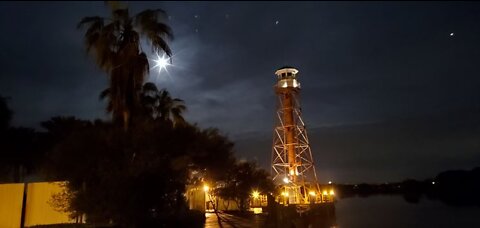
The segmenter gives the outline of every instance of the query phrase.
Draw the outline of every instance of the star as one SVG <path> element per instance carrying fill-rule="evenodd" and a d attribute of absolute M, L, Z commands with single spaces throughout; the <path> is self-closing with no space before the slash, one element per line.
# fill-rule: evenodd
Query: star
<path fill-rule="evenodd" d="M 194 15 L 194 18 L 198 19 L 196 18 L 200 17 L 198 15 Z"/>
<path fill-rule="evenodd" d="M 455 35 L 452 31 L 450 34 L 450 37 L 453 37 Z"/>
<path fill-rule="evenodd" d="M 278 25 L 279 23 L 278 19 L 276 22 L 275 20 L 275 25 Z"/>

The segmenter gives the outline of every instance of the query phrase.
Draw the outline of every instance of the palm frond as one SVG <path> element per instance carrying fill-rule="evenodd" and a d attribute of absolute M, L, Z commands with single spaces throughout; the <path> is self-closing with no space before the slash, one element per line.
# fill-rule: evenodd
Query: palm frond
<path fill-rule="evenodd" d="M 86 25 L 99 22 L 101 21 L 103 24 L 104 18 L 97 16 L 93 16 L 91 17 L 84 17 L 77 25 L 77 27 L 78 29 L 84 27 L 82 26 Z"/>
<path fill-rule="evenodd" d="M 108 88 L 104 90 L 100 93 L 99 98 L 101 100 L 102 100 L 111 95 L 110 89 Z"/>
<path fill-rule="evenodd" d="M 159 22 L 158 14 L 166 15 L 165 11 L 159 9 L 155 10 L 146 10 L 141 12 L 135 16 L 134 24 L 139 28 L 140 33 L 146 37 L 150 41 L 154 52 L 164 51 L 168 56 L 172 57 L 172 52 L 170 48 L 166 43 L 165 38 L 168 39 L 173 40 L 173 33 L 170 27 L 163 23 Z"/>
<path fill-rule="evenodd" d="M 154 93 L 158 92 L 158 88 L 157 87 L 154 83 L 150 82 L 148 82 L 143 85 L 143 90 L 144 94 L 146 92 L 156 92 Z"/>

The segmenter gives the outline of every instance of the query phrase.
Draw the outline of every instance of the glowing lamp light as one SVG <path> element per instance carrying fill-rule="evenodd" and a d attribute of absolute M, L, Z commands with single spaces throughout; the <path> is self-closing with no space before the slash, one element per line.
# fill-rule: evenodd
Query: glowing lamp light
<path fill-rule="evenodd" d="M 208 192 L 209 190 L 209 186 L 208 185 L 204 185 L 203 188 L 204 192 Z"/>
<path fill-rule="evenodd" d="M 435 183 L 436 182 L 432 181 L 432 185 L 435 185 Z"/>
<path fill-rule="evenodd" d="M 332 195 L 334 195 L 334 191 L 332 190 L 330 190 L 329 194 Z"/>
<path fill-rule="evenodd" d="M 289 179 L 286 177 L 282 180 L 286 183 L 289 183 Z"/>
<path fill-rule="evenodd" d="M 328 195 L 328 193 L 325 189 L 323 192 L 323 195 Z"/>
<path fill-rule="evenodd" d="M 309 194 L 309 195 L 314 196 L 316 196 L 316 193 L 314 191 L 310 191 Z"/>
<path fill-rule="evenodd" d="M 332 181 L 328 181 L 328 184 L 332 184 Z"/>
<path fill-rule="evenodd" d="M 282 192 L 282 194 L 284 197 L 288 197 L 289 195 L 289 193 L 287 192 Z"/>
<path fill-rule="evenodd" d="M 259 192 L 257 191 L 253 191 L 252 195 L 254 199 L 257 199 L 259 196 Z"/>

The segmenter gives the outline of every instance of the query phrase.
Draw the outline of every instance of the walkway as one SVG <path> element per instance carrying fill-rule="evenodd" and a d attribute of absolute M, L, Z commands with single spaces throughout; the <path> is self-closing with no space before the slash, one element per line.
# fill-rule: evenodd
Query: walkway
<path fill-rule="evenodd" d="M 253 215 L 246 217 L 242 217 L 235 215 L 219 212 L 218 216 L 214 213 L 206 213 L 206 219 L 205 228 L 253 228 L 262 227 L 262 223 L 264 219 L 262 215 Z"/>

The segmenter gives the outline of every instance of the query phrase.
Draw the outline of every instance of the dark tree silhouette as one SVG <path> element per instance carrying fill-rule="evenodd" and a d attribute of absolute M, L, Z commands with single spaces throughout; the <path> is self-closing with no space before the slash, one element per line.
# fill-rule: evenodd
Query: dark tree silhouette
<path fill-rule="evenodd" d="M 264 194 L 268 194 L 274 191 L 275 186 L 268 174 L 265 170 L 259 168 L 257 164 L 253 162 L 238 162 L 229 170 L 227 176 L 223 181 L 224 183 L 223 187 L 217 189 L 215 193 L 225 199 L 234 200 L 237 204 L 241 211 L 245 211 L 248 206 L 248 201 L 253 191 L 257 191 Z"/>
<path fill-rule="evenodd" d="M 210 176 L 222 176 L 229 168 L 228 164 L 234 161 L 232 149 L 233 144 L 225 137 L 218 134 L 217 130 L 210 129 L 204 130 L 188 124 L 173 126 L 149 117 L 132 125 L 128 132 L 123 131 L 121 126 L 106 122 L 98 121 L 90 123 L 69 118 L 54 118 L 42 125 L 48 126 L 48 133 L 53 138 L 60 139 L 48 156 L 45 172 L 50 180 L 68 180 L 68 191 L 58 202 L 65 200 L 68 204 L 59 204 L 62 209 L 75 216 L 85 213 L 89 222 L 98 224 L 112 221 L 116 224 L 125 227 L 145 227 L 182 226 L 180 222 L 189 222 L 189 211 L 184 197 L 185 187 L 189 180 L 189 175 L 192 170 L 207 170 Z M 126 134 L 131 137 L 129 141 L 122 141 Z M 135 150 L 135 159 L 129 156 Z"/>
<path fill-rule="evenodd" d="M 41 134 L 30 128 L 18 127 L 13 127 L 9 125 L 12 118 L 13 114 L 6 101 L 7 99 L 0 96 L 0 182 L 4 181 L 5 182 L 20 182 L 24 180 L 25 176 L 32 173 L 37 168 L 38 168 L 42 158 L 44 150 L 40 143 Z"/>
<path fill-rule="evenodd" d="M 8 106 L 7 102 L 7 98 L 5 97 L 0 96 L 0 132 L 3 131 L 5 131 L 10 125 L 13 113 L 11 109 Z"/>

